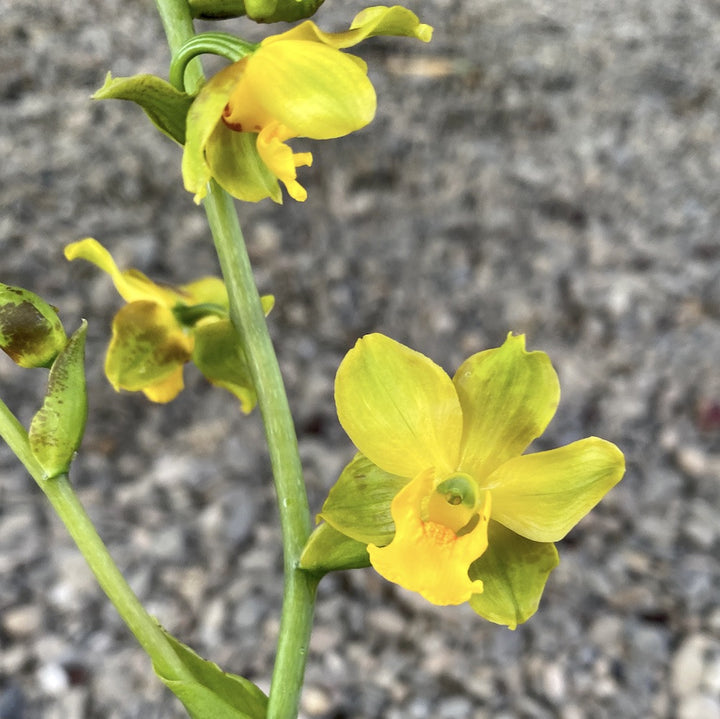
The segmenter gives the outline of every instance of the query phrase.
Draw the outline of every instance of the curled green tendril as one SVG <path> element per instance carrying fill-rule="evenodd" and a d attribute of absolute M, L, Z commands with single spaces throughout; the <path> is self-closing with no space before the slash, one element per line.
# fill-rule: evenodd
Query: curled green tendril
<path fill-rule="evenodd" d="M 237 61 L 257 50 L 258 44 L 250 43 L 227 33 L 213 33 L 200 34 L 192 37 L 175 53 L 170 64 L 169 79 L 171 84 L 180 91 L 185 92 L 185 71 L 189 62 L 198 55 L 205 54 L 214 54 L 224 57 L 232 62 Z"/>

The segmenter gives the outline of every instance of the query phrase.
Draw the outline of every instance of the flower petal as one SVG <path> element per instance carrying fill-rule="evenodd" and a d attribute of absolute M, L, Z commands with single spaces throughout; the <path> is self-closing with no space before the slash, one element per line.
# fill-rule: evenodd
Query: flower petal
<path fill-rule="evenodd" d="M 296 166 L 310 166 L 312 162 L 312 153 L 293 153 L 292 149 L 277 135 L 278 123 L 272 123 L 263 128 L 257 137 L 257 151 L 269 171 L 285 184 L 287 190 L 291 197 L 297 201 L 305 201 L 307 197 L 307 191 L 297 181 Z"/>
<path fill-rule="evenodd" d="M 227 308 L 229 304 L 226 287 L 222 279 L 212 276 L 207 276 L 194 281 L 181 287 L 182 291 L 187 295 L 186 303 L 191 305 L 208 303 L 222 306 Z"/>
<path fill-rule="evenodd" d="M 415 37 L 425 42 L 430 42 L 433 30 L 431 26 L 420 23 L 418 17 L 409 10 L 400 6 L 387 7 L 377 6 L 367 8 L 356 15 L 351 24 L 351 29 L 345 32 L 327 33 L 321 30 L 311 21 L 306 21 L 282 34 L 271 36 L 262 41 L 262 45 L 289 40 L 305 40 L 319 42 L 337 49 L 350 47 L 369 37 L 381 35 Z"/>
<path fill-rule="evenodd" d="M 173 375 L 190 359 L 193 341 L 191 336 L 185 334 L 179 326 L 171 310 L 164 306 L 150 301 L 137 301 L 126 305 L 118 312 L 113 321 L 113 336 L 106 356 L 105 369 L 106 375 L 117 392 L 123 389 L 131 391 L 145 390 L 156 386 Z M 156 389 L 163 396 L 167 396 L 169 390 L 165 387 Z M 182 388 L 182 377 L 177 392 Z M 177 388 L 177 376 L 174 383 Z"/>
<path fill-rule="evenodd" d="M 539 543 L 523 538 L 494 521 L 490 521 L 488 532 L 488 547 L 481 557 L 471 565 L 470 577 L 482 580 L 484 588 L 482 594 L 474 594 L 470 599 L 470 605 L 479 615 L 492 622 L 505 625 L 512 629 L 532 616 L 536 611 L 549 574 L 557 566 L 559 559 L 555 546 L 550 543 Z"/>
<path fill-rule="evenodd" d="M 181 365 L 171 374 L 164 379 L 156 383 L 146 386 L 142 390 L 146 397 L 151 401 L 163 404 L 172 401 L 181 392 L 184 387 L 183 370 L 183 365 Z"/>
<path fill-rule="evenodd" d="M 319 43 L 293 40 L 263 46 L 247 59 L 247 68 L 241 85 L 232 98 L 232 114 L 227 118 L 230 123 L 241 122 L 243 129 L 253 129 L 253 123 L 264 126 L 263 116 L 272 118 L 289 129 L 288 137 L 303 136 L 315 139 L 329 139 L 346 135 L 367 125 L 374 117 L 376 106 L 375 92 L 364 69 L 352 57 Z M 255 114 L 261 119 L 252 119 Z"/>
<path fill-rule="evenodd" d="M 247 414 L 252 411 L 257 402 L 257 398 L 241 339 L 230 320 L 226 319 L 208 323 L 196 328 L 194 334 L 195 339 L 191 360 L 211 383 L 227 390 L 236 396 L 240 401 L 242 411 Z"/>
<path fill-rule="evenodd" d="M 353 460 L 344 468 L 336 483 L 331 489 L 318 517 L 326 522 L 340 532 L 356 540 L 381 546 L 389 543 L 393 538 L 395 531 L 390 509 L 393 499 L 408 482 L 407 478 L 386 473 L 361 454 L 357 454 Z"/>
<path fill-rule="evenodd" d="M 66 245 L 64 252 L 66 259 L 71 261 L 80 258 L 90 262 L 109 274 L 118 292 L 126 302 L 133 302 L 141 300 L 151 300 L 172 308 L 177 302 L 185 302 L 190 298 L 182 288 L 156 284 L 142 273 L 133 269 L 124 271 L 120 271 L 108 250 L 92 237 Z"/>
<path fill-rule="evenodd" d="M 493 493 L 493 518 L 520 535 L 538 542 L 553 542 L 561 540 L 574 525 L 584 517 L 623 476 L 625 465 L 623 454 L 614 444 L 595 437 L 590 437 L 560 448 L 514 458 L 500 466 L 488 479 L 486 485 Z"/>
<path fill-rule="evenodd" d="M 390 506 L 396 529 L 395 536 L 389 545 L 381 547 L 371 544 L 367 546 L 370 560 L 377 572 L 387 579 L 409 590 L 418 592 L 427 600 L 438 605 L 455 605 L 468 601 L 473 594 L 482 591 L 483 581 L 471 580 L 468 574 L 469 566 L 486 550 L 490 494 L 486 492 L 486 503 L 481 512 L 480 520 L 473 530 L 459 537 L 452 530 L 433 522 L 423 522 L 420 515 L 422 502 L 433 492 L 434 477 L 432 470 L 427 470 L 417 477 L 398 493 Z"/>
<path fill-rule="evenodd" d="M 182 160 L 182 173 L 185 189 L 195 194 L 194 202 L 199 203 L 207 194 L 207 184 L 213 174 L 205 158 L 206 147 L 218 124 L 222 124 L 223 111 L 233 91 L 242 77 L 246 63 L 246 58 L 226 67 L 211 78 L 201 89 L 190 108 L 186 120 L 186 139 Z"/>
<path fill-rule="evenodd" d="M 340 423 L 359 450 L 384 471 L 407 478 L 414 477 L 430 467 L 434 467 L 438 475 L 447 475 L 456 468 L 462 427 L 461 409 L 453 384 L 445 372 L 427 357 L 377 332 L 361 338 L 343 360 L 338 370 L 335 383 L 335 399 Z"/>
<path fill-rule="evenodd" d="M 276 178 L 260 157 L 257 147 L 258 134 L 251 132 L 238 132 L 231 130 L 221 122 L 217 126 L 208 141 L 205 155 L 209 172 L 221 186 L 232 196 L 243 201 L 257 202 L 268 197 L 281 205 L 282 194 Z"/>
<path fill-rule="evenodd" d="M 458 369 L 453 380 L 462 406 L 464 421 L 460 469 L 472 475 L 481 483 L 492 471 L 512 457 L 520 455 L 532 441 L 542 433 L 552 417 L 559 401 L 560 391 L 558 379 L 547 355 L 541 352 L 526 352 L 524 335 L 514 336 L 510 333 L 502 347 L 481 352 L 470 357 Z"/>

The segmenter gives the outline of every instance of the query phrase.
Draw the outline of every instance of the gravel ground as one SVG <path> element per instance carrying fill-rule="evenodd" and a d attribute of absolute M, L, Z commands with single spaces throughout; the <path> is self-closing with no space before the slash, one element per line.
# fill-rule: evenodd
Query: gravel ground
<path fill-rule="evenodd" d="M 322 581 L 302 707 L 305 719 L 720 718 L 720 380 L 720 264 L 718 180 L 720 173 L 720 11 L 715 0 L 634 2 L 615 0 L 430 0 L 408 3 L 437 29 L 432 45 L 376 39 L 361 48 L 381 100 L 375 123 L 355 135 L 333 142 L 295 141 L 315 154 L 315 166 L 301 171 L 310 199 L 278 207 L 268 201 L 240 209 L 260 288 L 278 298 L 270 322 L 294 410 L 312 507 L 316 510 L 353 449 L 337 423 L 332 402 L 333 373 L 346 350 L 365 332 L 379 330 L 428 354 L 452 372 L 469 353 L 500 344 L 509 330 L 527 333 L 529 347 L 549 352 L 562 379 L 562 405 L 539 446 L 553 447 L 593 433 L 615 442 L 627 453 L 626 479 L 559 546 L 561 558 L 536 616 L 513 632 L 481 620 L 467 607 L 436 609 L 366 570 L 334 575 Z M 71 0 L 61 3 L 0 0 L 0 268 L 4 282 L 33 288 L 59 307 L 67 325 L 89 318 L 88 371 L 92 387 L 89 428 L 72 474 L 80 495 L 131 585 L 166 627 L 206 656 L 268 688 L 282 586 L 279 530 L 259 416 L 240 417 L 235 402 L 190 369 L 185 392 L 169 406 L 152 406 L 140 396 L 114 394 L 101 373 L 111 317 L 121 304 L 106 278 L 85 263 L 65 264 L 62 246 L 90 234 L 110 246 L 120 263 L 174 283 L 218 271 L 202 214 L 179 184 L 179 150 L 155 132 L 133 105 L 89 101 L 106 74 L 166 73 L 169 57 L 150 0 Z M 3 444 L 0 454 L 0 719 L 168 719 L 184 716 L 177 702 L 149 673 L 149 663 L 122 625 L 34 484 Z M 0 393 L 25 422 L 40 398 L 44 375 L 19 369 L 1 357 Z M 327 0 L 317 19 L 326 28 L 339 29 L 363 2 Z M 265 30 L 234 20 L 221 28 L 259 39 Z"/>

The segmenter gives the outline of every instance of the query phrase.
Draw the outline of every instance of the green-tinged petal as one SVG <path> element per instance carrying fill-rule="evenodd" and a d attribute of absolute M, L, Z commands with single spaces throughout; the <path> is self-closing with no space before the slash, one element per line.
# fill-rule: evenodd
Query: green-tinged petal
<path fill-rule="evenodd" d="M 468 571 L 471 565 L 487 548 L 487 530 L 490 508 L 490 493 L 485 492 L 485 502 L 479 510 L 478 520 L 471 530 L 459 536 L 450 528 L 432 521 L 422 521 L 423 503 L 433 491 L 434 479 L 432 470 L 427 470 L 414 479 L 401 490 L 392 502 L 391 510 L 396 529 L 393 539 L 389 545 L 381 547 L 371 544 L 367 546 L 371 563 L 377 572 L 387 579 L 421 595 L 430 602 L 439 605 L 456 605 L 468 601 L 473 594 L 483 590 L 483 581 L 469 577 Z"/>
<path fill-rule="evenodd" d="M 431 467 L 435 468 L 437 476 L 448 476 L 457 466 L 462 428 L 462 413 L 453 383 L 443 369 L 423 355 L 381 334 L 370 334 L 360 339 L 343 360 L 338 370 L 335 383 L 335 399 L 340 423 L 359 450 L 380 468 L 392 474 L 412 478 Z"/>
<path fill-rule="evenodd" d="M 553 542 L 561 540 L 573 526 L 584 517 L 623 476 L 625 465 L 623 454 L 614 444 L 595 437 L 590 437 L 560 448 L 514 458 L 499 467 L 488 479 L 486 485 L 493 493 L 493 518 L 520 535 L 538 542 Z"/>
<path fill-rule="evenodd" d="M 282 193 L 276 178 L 262 160 L 257 149 L 257 133 L 232 131 L 220 121 L 208 142 L 206 150 L 207 171 L 231 196 L 244 201 L 257 202 L 268 197 L 278 203 L 282 203 Z M 186 183 L 186 189 L 192 190 Z"/>
<path fill-rule="evenodd" d="M 64 252 L 66 259 L 70 261 L 80 258 L 90 262 L 109 274 L 118 292 L 126 302 L 133 302 L 141 300 L 151 300 L 169 307 L 179 302 L 186 302 L 190 299 L 182 288 L 156 284 L 142 273 L 134 269 L 120 271 L 109 252 L 96 240 L 91 237 L 66 245 Z"/>
<path fill-rule="evenodd" d="M 257 399 L 250 372 L 240 338 L 229 319 L 212 322 L 200 326 L 194 331 L 195 341 L 192 356 L 192 361 L 210 382 L 229 391 L 239 399 L 243 413 L 250 413 L 256 404 Z"/>
<path fill-rule="evenodd" d="M 141 106 L 155 126 L 170 138 L 182 145 L 185 141 L 185 132 L 186 116 L 193 99 L 190 95 L 181 92 L 161 78 L 148 74 L 122 78 L 114 78 L 108 72 L 104 85 L 93 95 L 93 99 L 116 99 L 132 101 Z"/>
<path fill-rule="evenodd" d="M 391 514 L 390 507 L 393 499 L 408 482 L 407 478 L 390 474 L 382 470 L 359 453 L 344 469 L 335 485 L 331 489 L 317 520 L 322 519 L 341 533 L 365 544 L 372 543 L 381 546 L 389 543 L 394 535 L 395 527 Z"/>
<path fill-rule="evenodd" d="M 182 286 L 182 292 L 188 296 L 184 303 L 191 305 L 208 303 L 221 306 L 227 308 L 229 303 L 226 288 L 223 280 L 217 277 L 209 276 L 194 281 L 188 284 Z"/>
<path fill-rule="evenodd" d="M 143 387 L 142 391 L 149 400 L 153 402 L 163 404 L 171 401 L 183 390 L 184 386 L 183 372 L 184 366 L 180 365 L 170 374 L 165 377 L 161 380 Z"/>
<path fill-rule="evenodd" d="M 126 305 L 118 312 L 113 321 L 113 334 L 106 358 L 105 369 L 107 377 L 116 390 L 138 391 L 161 385 L 163 398 L 155 401 L 170 401 L 182 388 L 182 374 L 177 372 L 190 359 L 193 345 L 192 337 L 185 334 L 179 326 L 171 310 L 164 306 L 150 301 L 138 301 Z M 173 377 L 174 394 L 163 382 Z"/>
<path fill-rule="evenodd" d="M 301 556 L 299 566 L 307 571 L 322 575 L 331 571 L 369 567 L 370 563 L 366 543 L 355 540 L 341 533 L 326 523 L 322 523 L 313 532 L 307 542 Z"/>
<path fill-rule="evenodd" d="M 266 38 L 261 44 L 265 45 L 288 40 L 304 40 L 318 42 L 337 49 L 350 47 L 369 37 L 381 35 L 414 37 L 428 43 L 432 36 L 432 26 L 420 23 L 416 15 L 409 10 L 400 6 L 387 7 L 381 6 L 374 6 L 361 11 L 352 21 L 350 31 L 335 33 L 328 33 L 321 31 L 313 21 L 307 21 L 284 33 Z"/>
<path fill-rule="evenodd" d="M 521 537 L 498 523 L 491 520 L 488 531 L 488 547 L 482 556 L 471 565 L 470 574 L 471 578 L 482 580 L 484 588 L 482 593 L 473 595 L 470 599 L 470 606 L 480 615 L 489 621 L 507 626 L 511 629 L 530 618 L 536 611 L 549 574 L 557 566 L 559 559 L 553 543 L 538 543 Z"/>
<path fill-rule="evenodd" d="M 510 334 L 501 347 L 481 352 L 470 357 L 458 369 L 453 380 L 462 406 L 464 421 L 460 469 L 472 475 L 481 483 L 494 470 L 509 459 L 521 454 L 534 439 L 540 436 L 553 416 L 559 401 L 560 391 L 558 379 L 547 355 L 542 352 L 526 352 L 524 335 L 514 336 Z"/>
<path fill-rule="evenodd" d="M 0 283 L 0 347 L 18 365 L 25 368 L 42 367 L 49 367 L 68 341 L 56 309 L 34 293 L 24 289 Z"/>
<path fill-rule="evenodd" d="M 287 127 L 290 136 L 303 136 L 315 139 L 328 139 L 343 136 L 363 127 L 373 120 L 376 108 L 375 91 L 364 69 L 352 58 L 334 49 L 315 42 L 293 40 L 260 47 L 248 60 L 241 92 L 232 98 L 233 113 L 229 119 L 234 122 L 237 116 L 245 131 L 247 123 L 253 121 L 251 113 L 259 118 L 268 117 Z M 243 122 L 245 104 L 249 119 Z"/>
<path fill-rule="evenodd" d="M 211 78 L 201 89 L 187 114 L 186 129 L 186 139 L 182 161 L 182 173 L 185 189 L 195 194 L 195 202 L 199 203 L 206 195 L 207 185 L 213 174 L 205 158 L 206 147 L 218 124 L 222 124 L 223 111 L 233 91 L 243 74 L 247 59 L 245 58 L 221 70 Z"/>

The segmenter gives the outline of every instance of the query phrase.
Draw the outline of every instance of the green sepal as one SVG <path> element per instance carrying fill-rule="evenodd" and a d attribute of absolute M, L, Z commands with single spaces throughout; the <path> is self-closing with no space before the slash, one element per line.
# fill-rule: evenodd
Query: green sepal
<path fill-rule="evenodd" d="M 194 332 L 195 341 L 192 356 L 192 361 L 210 382 L 229 391 L 240 400 L 242 411 L 247 414 L 254 408 L 257 402 L 257 396 L 252 381 L 250 372 L 240 338 L 229 318 L 197 327 Z"/>
<path fill-rule="evenodd" d="M 267 710 L 267 697 L 255 684 L 240 676 L 224 672 L 215 664 L 203 659 L 191 649 L 166 632 L 166 637 L 192 678 L 188 678 L 186 673 L 182 677 L 165 676 L 154 667 L 156 673 L 161 680 L 180 700 L 192 719 L 265 719 Z"/>
<path fill-rule="evenodd" d="M 194 331 L 194 345 L 191 359 L 208 381 L 229 391 L 240 400 L 242 412 L 249 414 L 257 403 L 257 396 L 243 347 L 242 340 L 229 319 L 222 319 L 196 327 Z M 260 297 L 263 311 L 266 316 L 274 306 L 274 298 L 271 294 Z"/>
<path fill-rule="evenodd" d="M 150 74 L 144 74 L 121 78 L 113 78 L 109 72 L 103 86 L 93 94 L 93 99 L 116 99 L 132 101 L 139 105 L 158 129 L 170 138 L 182 145 L 185 143 L 185 131 L 186 117 L 193 100 L 192 96 L 178 90 L 165 80 Z"/>
<path fill-rule="evenodd" d="M 71 337 L 63 350 L 56 358 L 50 370 L 47 390 L 42 406 L 32 419 L 28 435 L 31 451 L 44 471 L 46 480 L 68 472 L 72 459 L 82 440 L 87 416 L 87 400 L 84 364 L 84 354 L 87 323 L 83 320 L 81 326 Z"/>
<path fill-rule="evenodd" d="M 397 494 L 408 482 L 407 478 L 390 474 L 382 470 L 360 453 L 346 466 L 335 485 L 331 488 L 318 519 L 323 519 L 339 532 L 361 543 L 383 546 L 391 541 L 395 532 L 395 527 L 390 510 L 391 502 Z"/>
<path fill-rule="evenodd" d="M 49 367 L 67 342 L 67 337 L 56 310 L 36 294 L 22 288 L 10 286 L 0 283 L 0 348 L 7 353 L 14 362 L 23 368 Z"/>
<path fill-rule="evenodd" d="M 267 23 L 283 21 L 292 22 L 309 17 L 314 14 L 323 2 L 323 0 L 187 0 L 194 17 L 201 19 L 224 19 L 246 15 L 251 19 L 260 23 Z"/>
<path fill-rule="evenodd" d="M 326 523 L 322 523 L 313 532 L 307 542 L 300 558 L 299 567 L 313 573 L 323 575 L 331 571 L 361 568 L 370 566 L 370 562 L 366 544 L 351 538 L 341 533 Z"/>
<path fill-rule="evenodd" d="M 507 626 L 511 629 L 530 618 L 536 611 L 549 574 L 558 565 L 559 557 L 554 544 L 531 541 L 511 531 L 496 521 L 491 520 L 488 529 L 488 547 L 481 557 L 471 564 L 468 574 L 472 580 L 482 579 L 484 587 L 482 594 L 472 594 L 470 605 L 477 613 L 489 621 Z"/>

